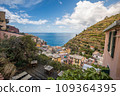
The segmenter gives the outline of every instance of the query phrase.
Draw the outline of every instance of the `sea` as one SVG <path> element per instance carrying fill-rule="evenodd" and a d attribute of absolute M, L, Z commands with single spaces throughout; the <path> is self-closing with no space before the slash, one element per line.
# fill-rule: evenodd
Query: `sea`
<path fill-rule="evenodd" d="M 28 33 L 38 37 L 43 40 L 47 42 L 47 45 L 54 46 L 62 46 L 68 42 L 68 41 L 74 37 L 75 37 L 76 33 Z"/>

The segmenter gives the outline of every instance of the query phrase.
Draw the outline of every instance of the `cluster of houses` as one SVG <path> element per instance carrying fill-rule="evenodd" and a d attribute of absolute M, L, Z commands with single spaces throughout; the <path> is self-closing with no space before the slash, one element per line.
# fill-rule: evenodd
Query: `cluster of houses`
<path fill-rule="evenodd" d="M 91 65 L 92 64 L 97 64 L 102 65 L 103 59 L 103 55 L 97 51 L 94 52 L 92 58 L 88 58 L 88 60 L 86 57 L 75 54 L 71 55 L 70 52 L 71 54 L 71 49 L 69 48 L 62 47 L 58 46 L 54 46 L 44 45 L 41 47 L 39 48 L 43 51 L 38 54 L 43 54 L 51 58 L 52 58 L 52 60 L 60 62 L 60 63 L 69 64 L 83 66 L 85 64 Z"/>
<path fill-rule="evenodd" d="M 36 43 L 36 47 L 40 48 L 41 47 L 44 45 L 47 45 L 47 43 L 43 40 L 39 38 L 36 36 L 26 33 L 24 34 L 27 35 L 31 36 L 33 41 Z"/>

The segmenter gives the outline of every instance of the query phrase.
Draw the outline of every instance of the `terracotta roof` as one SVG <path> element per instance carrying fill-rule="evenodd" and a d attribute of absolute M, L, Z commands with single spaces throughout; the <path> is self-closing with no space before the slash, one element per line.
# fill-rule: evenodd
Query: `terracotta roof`
<path fill-rule="evenodd" d="M 94 46 L 90 46 L 90 48 L 94 48 Z"/>

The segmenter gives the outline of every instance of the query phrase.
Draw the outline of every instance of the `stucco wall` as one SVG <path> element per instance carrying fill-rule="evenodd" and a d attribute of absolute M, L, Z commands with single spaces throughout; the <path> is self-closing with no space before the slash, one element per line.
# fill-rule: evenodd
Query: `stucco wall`
<path fill-rule="evenodd" d="M 108 49 L 109 34 L 109 32 L 115 30 L 113 29 L 106 32 L 105 44 L 104 53 L 104 56 L 103 65 L 107 67 L 107 64 L 109 66 L 110 70 L 110 76 L 114 79 L 120 79 L 120 37 L 116 37 L 115 48 L 114 54 L 114 58 L 112 58 L 110 54 L 107 49 Z M 117 35 L 120 35 L 120 28 L 118 32 L 117 30 Z"/>

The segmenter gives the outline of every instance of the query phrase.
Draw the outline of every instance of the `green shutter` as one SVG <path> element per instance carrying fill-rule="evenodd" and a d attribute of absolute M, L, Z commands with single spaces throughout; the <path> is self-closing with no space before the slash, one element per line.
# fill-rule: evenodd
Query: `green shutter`
<path fill-rule="evenodd" d="M 112 32 L 109 32 L 109 38 L 108 47 L 108 51 L 110 51 L 110 46 L 111 42 L 110 42 L 111 40 L 111 36 Z"/>
<path fill-rule="evenodd" d="M 115 31 L 114 33 L 113 31 L 113 35 L 112 48 L 111 53 L 111 57 L 114 58 L 114 54 L 115 46 L 116 37 L 115 37 L 117 33 L 117 31 Z"/>

